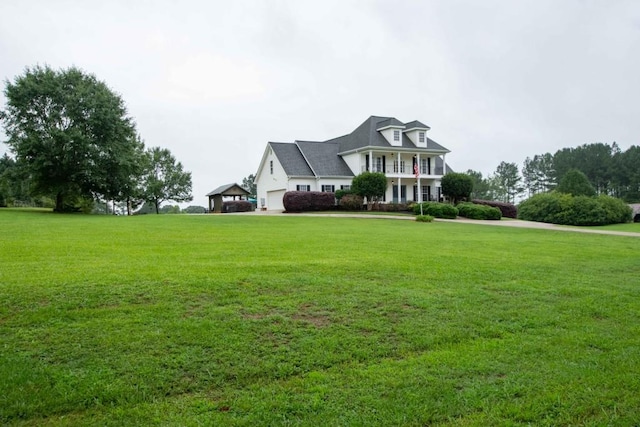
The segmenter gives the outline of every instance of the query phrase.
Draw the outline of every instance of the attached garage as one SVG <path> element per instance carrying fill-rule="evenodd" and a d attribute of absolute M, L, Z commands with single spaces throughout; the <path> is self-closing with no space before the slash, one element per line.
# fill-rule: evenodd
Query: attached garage
<path fill-rule="evenodd" d="M 282 189 L 282 190 L 267 191 L 267 206 L 266 206 L 268 210 L 284 210 L 283 199 L 286 190 Z"/>

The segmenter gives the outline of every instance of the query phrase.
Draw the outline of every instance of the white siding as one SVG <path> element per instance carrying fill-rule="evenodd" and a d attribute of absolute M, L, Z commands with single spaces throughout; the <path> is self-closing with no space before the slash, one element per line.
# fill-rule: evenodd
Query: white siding
<path fill-rule="evenodd" d="M 402 146 L 402 133 L 403 129 L 401 128 L 397 128 L 391 127 L 380 131 L 381 133 L 389 143 L 393 146 Z M 400 135 L 399 141 L 395 141 L 394 138 L 394 131 L 398 131 Z"/>
<path fill-rule="evenodd" d="M 416 147 L 422 148 L 426 148 L 427 146 L 426 142 L 427 140 L 427 131 L 425 130 L 419 129 L 415 129 L 404 133 L 413 142 Z M 421 144 L 419 136 L 420 133 L 424 133 L 424 140 Z"/>
<path fill-rule="evenodd" d="M 364 159 L 364 155 L 361 153 L 352 153 L 347 155 L 342 156 L 343 159 L 352 172 L 356 176 L 362 172 L 364 167 L 366 164 Z"/>
<path fill-rule="evenodd" d="M 272 151 L 270 146 L 267 146 L 261 165 L 259 173 L 256 179 L 257 191 L 257 208 L 260 209 L 263 207 L 262 203 L 264 202 L 264 207 L 269 210 L 274 209 L 282 209 L 282 207 L 272 207 L 267 204 L 269 199 L 267 193 L 275 191 L 287 191 L 288 178 L 282 166 L 275 155 Z M 270 162 L 273 162 L 273 173 L 271 173 Z M 282 203 L 280 200 L 280 206 Z"/>

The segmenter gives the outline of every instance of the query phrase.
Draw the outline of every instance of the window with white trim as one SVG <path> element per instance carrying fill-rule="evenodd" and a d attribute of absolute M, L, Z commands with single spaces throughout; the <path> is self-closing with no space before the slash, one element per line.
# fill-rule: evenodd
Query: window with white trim
<path fill-rule="evenodd" d="M 394 141 L 400 141 L 400 131 L 398 130 L 394 130 L 393 133 L 393 137 Z"/>
<path fill-rule="evenodd" d="M 322 188 L 322 192 L 335 192 L 335 185 L 322 185 L 321 188 Z"/>
<path fill-rule="evenodd" d="M 420 143 L 424 143 L 425 141 L 425 132 L 419 132 L 419 141 Z"/>
<path fill-rule="evenodd" d="M 385 172 L 381 169 L 383 169 L 382 164 L 383 166 L 382 157 L 376 157 L 375 159 L 374 170 L 372 171 L 377 172 Z"/>
<path fill-rule="evenodd" d="M 270 174 L 273 175 L 273 162 L 271 159 L 270 164 Z"/>
<path fill-rule="evenodd" d="M 349 185 L 340 185 L 340 189 L 343 190 L 350 190 L 351 186 Z"/>
<path fill-rule="evenodd" d="M 296 185 L 296 190 L 299 191 L 304 191 L 308 192 L 311 191 L 310 185 Z"/>
<path fill-rule="evenodd" d="M 422 201 L 430 201 L 431 197 L 431 195 L 430 186 L 422 186 L 421 193 L 422 191 Z"/>
<path fill-rule="evenodd" d="M 430 175 L 430 171 L 428 165 L 428 158 L 421 158 L 420 161 L 420 173 L 424 175 Z"/>

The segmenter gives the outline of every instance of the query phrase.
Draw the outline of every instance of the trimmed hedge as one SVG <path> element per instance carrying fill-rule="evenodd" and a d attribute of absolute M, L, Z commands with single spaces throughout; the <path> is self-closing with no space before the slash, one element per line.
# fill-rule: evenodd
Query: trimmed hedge
<path fill-rule="evenodd" d="M 242 212 L 246 212 L 253 211 L 254 207 L 252 203 L 248 201 L 244 200 L 240 200 L 236 201 L 227 201 L 223 202 L 222 211 L 223 213 Z"/>
<path fill-rule="evenodd" d="M 429 215 L 438 218 L 455 219 L 458 215 L 458 209 L 450 204 L 435 202 L 422 202 L 422 215 Z M 413 207 L 413 211 L 415 215 L 420 215 L 420 204 L 415 204 Z"/>
<path fill-rule="evenodd" d="M 456 206 L 459 212 L 459 216 L 471 219 L 486 220 L 500 220 L 502 216 L 501 211 L 496 207 L 492 207 L 490 206 L 465 202 L 466 203 L 461 203 Z"/>
<path fill-rule="evenodd" d="M 284 208 L 286 212 L 296 212 L 313 211 L 330 210 L 335 208 L 335 194 L 331 192 L 323 192 L 313 191 L 309 192 L 301 191 L 291 191 L 285 193 L 283 199 Z"/>
<path fill-rule="evenodd" d="M 407 204 L 403 203 L 379 203 L 373 206 L 373 210 L 385 212 L 410 212 L 410 209 Z"/>
<path fill-rule="evenodd" d="M 476 204 L 489 206 L 497 208 L 500 210 L 503 217 L 516 219 L 518 216 L 518 210 L 516 206 L 510 203 L 477 199 L 473 199 L 471 202 Z"/>
<path fill-rule="evenodd" d="M 339 207 L 344 210 L 351 211 L 358 211 L 363 210 L 364 204 L 364 200 L 361 196 L 351 193 L 343 194 L 343 195 L 339 200 Z"/>
<path fill-rule="evenodd" d="M 631 222 L 632 210 L 626 203 L 619 199 L 604 195 L 596 197 L 580 196 L 554 192 L 534 195 L 519 205 L 519 218 L 525 220 L 565 225 L 589 226 Z"/>

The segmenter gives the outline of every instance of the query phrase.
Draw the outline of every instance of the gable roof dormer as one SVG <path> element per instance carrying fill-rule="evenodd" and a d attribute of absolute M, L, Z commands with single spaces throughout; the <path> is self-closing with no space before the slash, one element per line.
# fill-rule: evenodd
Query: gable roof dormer
<path fill-rule="evenodd" d="M 416 120 L 410 122 L 405 125 L 406 129 L 404 131 L 408 138 L 413 142 L 416 147 L 423 148 L 427 148 L 427 131 L 430 130 L 430 127 Z"/>
<path fill-rule="evenodd" d="M 395 146 L 402 146 L 402 132 L 405 128 L 404 124 L 398 120 L 394 118 L 390 118 L 385 120 L 384 120 L 377 123 L 376 131 L 381 133 L 390 145 Z"/>

